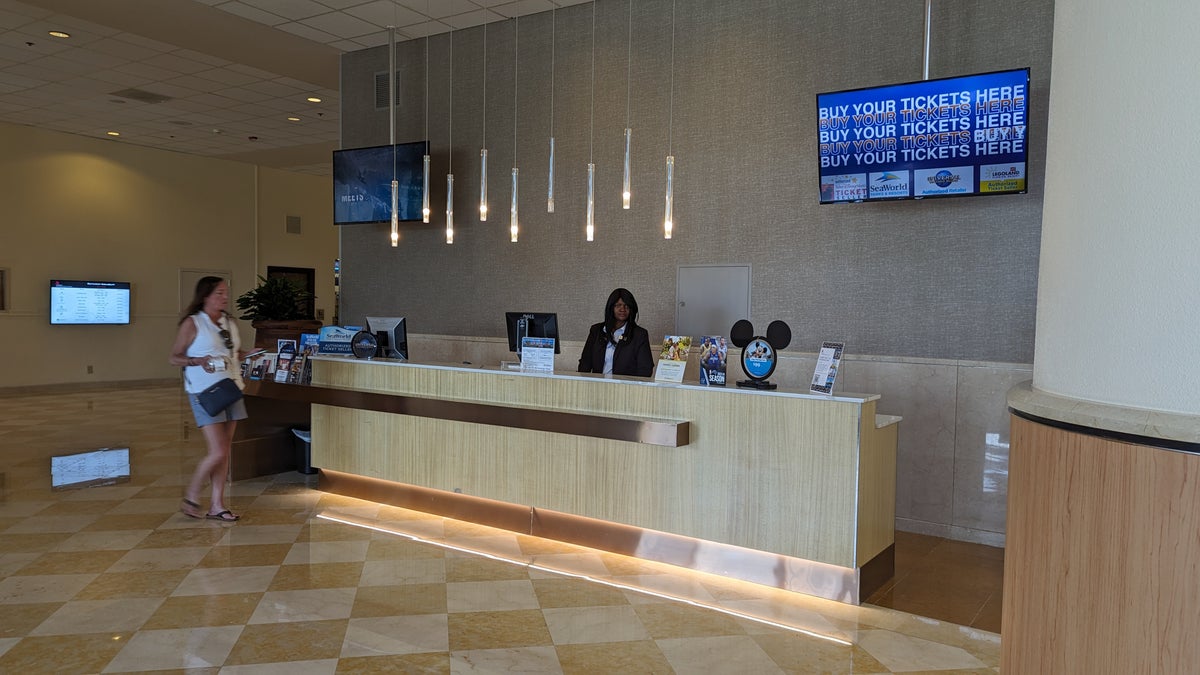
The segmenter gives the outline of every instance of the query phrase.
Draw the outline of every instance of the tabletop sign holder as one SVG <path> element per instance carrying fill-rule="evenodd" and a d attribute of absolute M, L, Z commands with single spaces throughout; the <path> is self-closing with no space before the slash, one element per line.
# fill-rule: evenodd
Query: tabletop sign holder
<path fill-rule="evenodd" d="M 840 362 L 844 349 L 844 342 L 823 342 L 818 354 L 816 366 L 810 388 L 811 393 L 831 395 L 840 366 Z"/>
<path fill-rule="evenodd" d="M 655 381 L 682 383 L 686 366 L 688 353 L 691 347 L 691 336 L 668 335 L 664 337 L 662 350 L 659 358 L 656 363 L 654 377 Z"/>
<path fill-rule="evenodd" d="M 520 369 L 524 372 L 533 372 L 552 373 L 554 368 L 554 360 L 555 338 L 523 336 L 520 342 Z"/>
<path fill-rule="evenodd" d="M 736 382 L 738 387 L 766 390 L 774 390 L 778 386 L 767 381 L 776 368 L 778 360 L 778 351 L 784 349 L 790 343 L 791 337 L 790 327 L 781 320 L 772 321 L 768 327 L 766 336 L 755 335 L 753 326 L 750 321 L 743 319 L 736 322 L 731 329 L 730 340 L 737 347 L 742 347 L 741 365 L 743 370 L 749 379 Z"/>

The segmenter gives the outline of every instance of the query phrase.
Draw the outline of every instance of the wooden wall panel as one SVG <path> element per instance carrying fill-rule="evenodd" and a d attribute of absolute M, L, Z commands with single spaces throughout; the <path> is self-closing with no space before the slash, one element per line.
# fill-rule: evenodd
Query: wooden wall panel
<path fill-rule="evenodd" d="M 1013 416 L 1011 426 L 1008 528 L 1004 583 L 1002 672 L 1013 673 L 1194 673 L 1200 660 L 1200 643 L 1194 636 L 1200 614 L 1200 455 L 1129 444 L 1051 427 Z"/>

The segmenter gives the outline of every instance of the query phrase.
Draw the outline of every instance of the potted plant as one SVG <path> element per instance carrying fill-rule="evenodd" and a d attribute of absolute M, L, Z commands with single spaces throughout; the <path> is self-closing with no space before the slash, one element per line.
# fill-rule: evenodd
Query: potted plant
<path fill-rule="evenodd" d="M 296 282 L 283 277 L 264 278 L 260 274 L 258 285 L 237 298 L 236 303 L 242 320 L 249 320 L 255 331 L 255 346 L 274 351 L 279 339 L 291 339 L 299 342 L 299 334 L 317 331 L 321 326 L 321 322 L 306 316 L 303 307 L 310 294 Z"/>

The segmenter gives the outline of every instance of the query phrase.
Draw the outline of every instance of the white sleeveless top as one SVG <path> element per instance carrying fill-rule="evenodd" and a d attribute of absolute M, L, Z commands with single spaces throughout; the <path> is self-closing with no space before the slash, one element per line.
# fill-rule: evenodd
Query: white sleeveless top
<path fill-rule="evenodd" d="M 236 355 L 240 347 L 240 337 L 238 333 L 236 322 L 223 313 L 218 323 L 214 323 L 205 312 L 201 311 L 189 317 L 196 326 L 196 337 L 187 349 L 186 356 L 193 357 L 225 358 L 225 370 L 211 373 L 205 372 L 202 366 L 187 366 L 185 370 L 185 390 L 189 393 L 200 393 L 222 379 L 233 379 L 240 389 L 246 388 L 240 374 L 240 365 L 236 360 Z M 224 340 L 219 333 L 223 329 L 228 330 L 233 344 L 233 350 L 226 348 Z"/>

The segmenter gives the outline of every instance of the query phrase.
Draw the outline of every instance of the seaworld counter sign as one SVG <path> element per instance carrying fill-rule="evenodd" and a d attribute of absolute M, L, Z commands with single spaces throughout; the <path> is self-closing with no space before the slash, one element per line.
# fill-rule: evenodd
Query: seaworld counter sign
<path fill-rule="evenodd" d="M 828 93 L 817 94 L 820 203 L 853 202 L 967 195 L 1025 193 L 1026 173 L 1029 68 Z"/>

